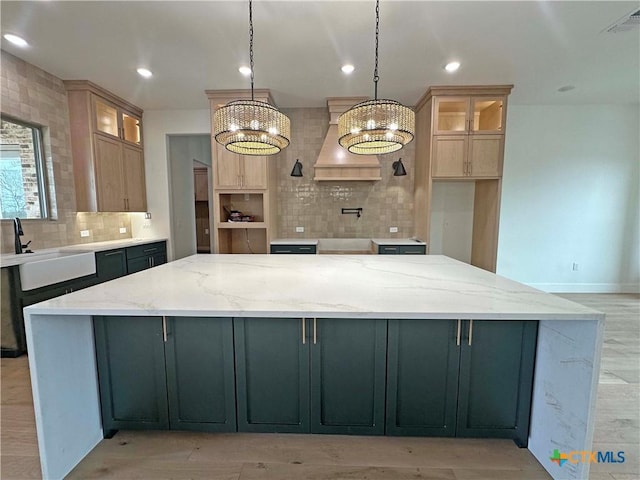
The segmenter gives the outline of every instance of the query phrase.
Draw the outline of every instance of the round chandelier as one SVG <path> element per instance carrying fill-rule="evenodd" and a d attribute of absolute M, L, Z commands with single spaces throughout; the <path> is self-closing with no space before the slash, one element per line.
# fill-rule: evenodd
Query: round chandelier
<path fill-rule="evenodd" d="M 290 142 L 290 121 L 288 117 L 271 105 L 254 99 L 253 29 L 252 12 L 252 1 L 249 0 L 249 50 L 251 75 L 251 100 L 239 100 L 233 101 L 215 111 L 213 122 L 213 134 L 216 141 L 232 152 L 247 155 L 272 155 L 277 153 L 288 146 Z"/>
<path fill-rule="evenodd" d="M 378 99 L 377 86 L 379 80 L 378 71 L 379 4 L 379 0 L 376 0 L 375 64 L 373 80 L 374 84 L 374 99 L 356 104 L 338 118 L 338 126 L 339 144 L 350 152 L 356 154 L 372 155 L 389 153 L 397 151 L 413 140 L 415 131 L 415 115 L 414 111 L 394 100 Z"/>

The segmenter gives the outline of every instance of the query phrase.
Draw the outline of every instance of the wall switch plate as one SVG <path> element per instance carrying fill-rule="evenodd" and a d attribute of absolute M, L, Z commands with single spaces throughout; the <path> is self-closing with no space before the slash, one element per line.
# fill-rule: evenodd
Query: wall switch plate
<path fill-rule="evenodd" d="M 205 235 L 209 235 L 209 229 L 205 229 L 204 231 Z"/>
<path fill-rule="evenodd" d="M 119 229 L 119 233 L 123 234 L 127 233 L 127 231 L 126 227 L 120 227 Z"/>
<path fill-rule="evenodd" d="M 145 219 L 151 219 L 151 214 L 150 212 L 146 212 L 145 215 Z"/>
<path fill-rule="evenodd" d="M 398 227 L 389 227 L 389 232 L 392 233 L 397 233 L 398 231 Z"/>
<path fill-rule="evenodd" d="M 83 237 L 89 237 L 90 235 L 90 231 L 88 230 L 81 230 L 80 232 L 80 236 Z"/>
<path fill-rule="evenodd" d="M 579 264 L 574 262 L 572 265 L 572 270 L 574 271 L 578 271 L 579 269 Z"/>
<path fill-rule="evenodd" d="M 304 227 L 300 226 L 299 226 L 295 228 L 296 233 L 303 233 L 304 231 Z"/>

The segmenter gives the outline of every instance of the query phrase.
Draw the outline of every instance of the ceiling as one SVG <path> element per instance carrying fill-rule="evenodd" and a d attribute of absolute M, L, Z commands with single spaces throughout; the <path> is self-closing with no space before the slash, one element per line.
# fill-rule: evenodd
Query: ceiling
<path fill-rule="evenodd" d="M 499 2 L 469 1 L 382 1 L 380 7 L 379 96 L 414 105 L 429 85 L 515 84 L 510 100 L 514 104 L 549 104 L 638 103 L 640 99 L 640 28 L 621 33 L 601 33 L 614 22 L 640 7 L 639 2 L 591 1 Z M 238 72 L 239 65 L 248 64 L 248 3 L 243 1 L 56 1 L 16 2 L 1 0 L 1 32 L 17 34 L 29 41 L 28 48 L 19 48 L 2 39 L 2 49 L 63 79 L 88 79 L 145 109 L 207 109 L 208 105 L 204 89 L 249 89 L 249 80 Z M 375 7 L 374 1 L 254 1 L 255 88 L 269 88 L 278 107 L 325 106 L 327 97 L 373 95 L 373 78 Z M 446 73 L 442 67 L 453 58 L 463 64 L 456 74 Z M 155 73 L 151 79 L 142 79 L 135 70 L 142 65 Z M 354 63 L 356 71 L 348 77 L 339 70 L 344 63 Z M 575 89 L 560 94 L 558 87 L 573 85 Z"/>

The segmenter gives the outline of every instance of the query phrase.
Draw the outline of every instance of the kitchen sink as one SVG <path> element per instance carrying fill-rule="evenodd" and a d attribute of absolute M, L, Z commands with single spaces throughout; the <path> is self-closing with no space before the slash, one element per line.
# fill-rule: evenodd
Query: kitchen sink
<path fill-rule="evenodd" d="M 29 256 L 29 261 L 19 266 L 21 285 L 22 290 L 26 291 L 85 276 L 95 274 L 96 270 L 95 259 L 95 255 L 93 251 L 72 250 L 62 250 L 44 253 L 24 254 Z"/>

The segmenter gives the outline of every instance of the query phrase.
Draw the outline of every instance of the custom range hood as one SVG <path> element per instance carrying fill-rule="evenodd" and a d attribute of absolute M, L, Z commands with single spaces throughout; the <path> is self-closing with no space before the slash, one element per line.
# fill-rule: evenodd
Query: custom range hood
<path fill-rule="evenodd" d="M 329 127 L 317 160 L 314 166 L 315 172 L 314 181 L 381 181 L 380 164 L 376 155 L 360 155 L 352 154 L 338 143 L 338 117 L 354 105 L 368 99 L 367 97 L 343 97 L 339 98 L 328 98 L 327 103 L 330 115 Z"/>

